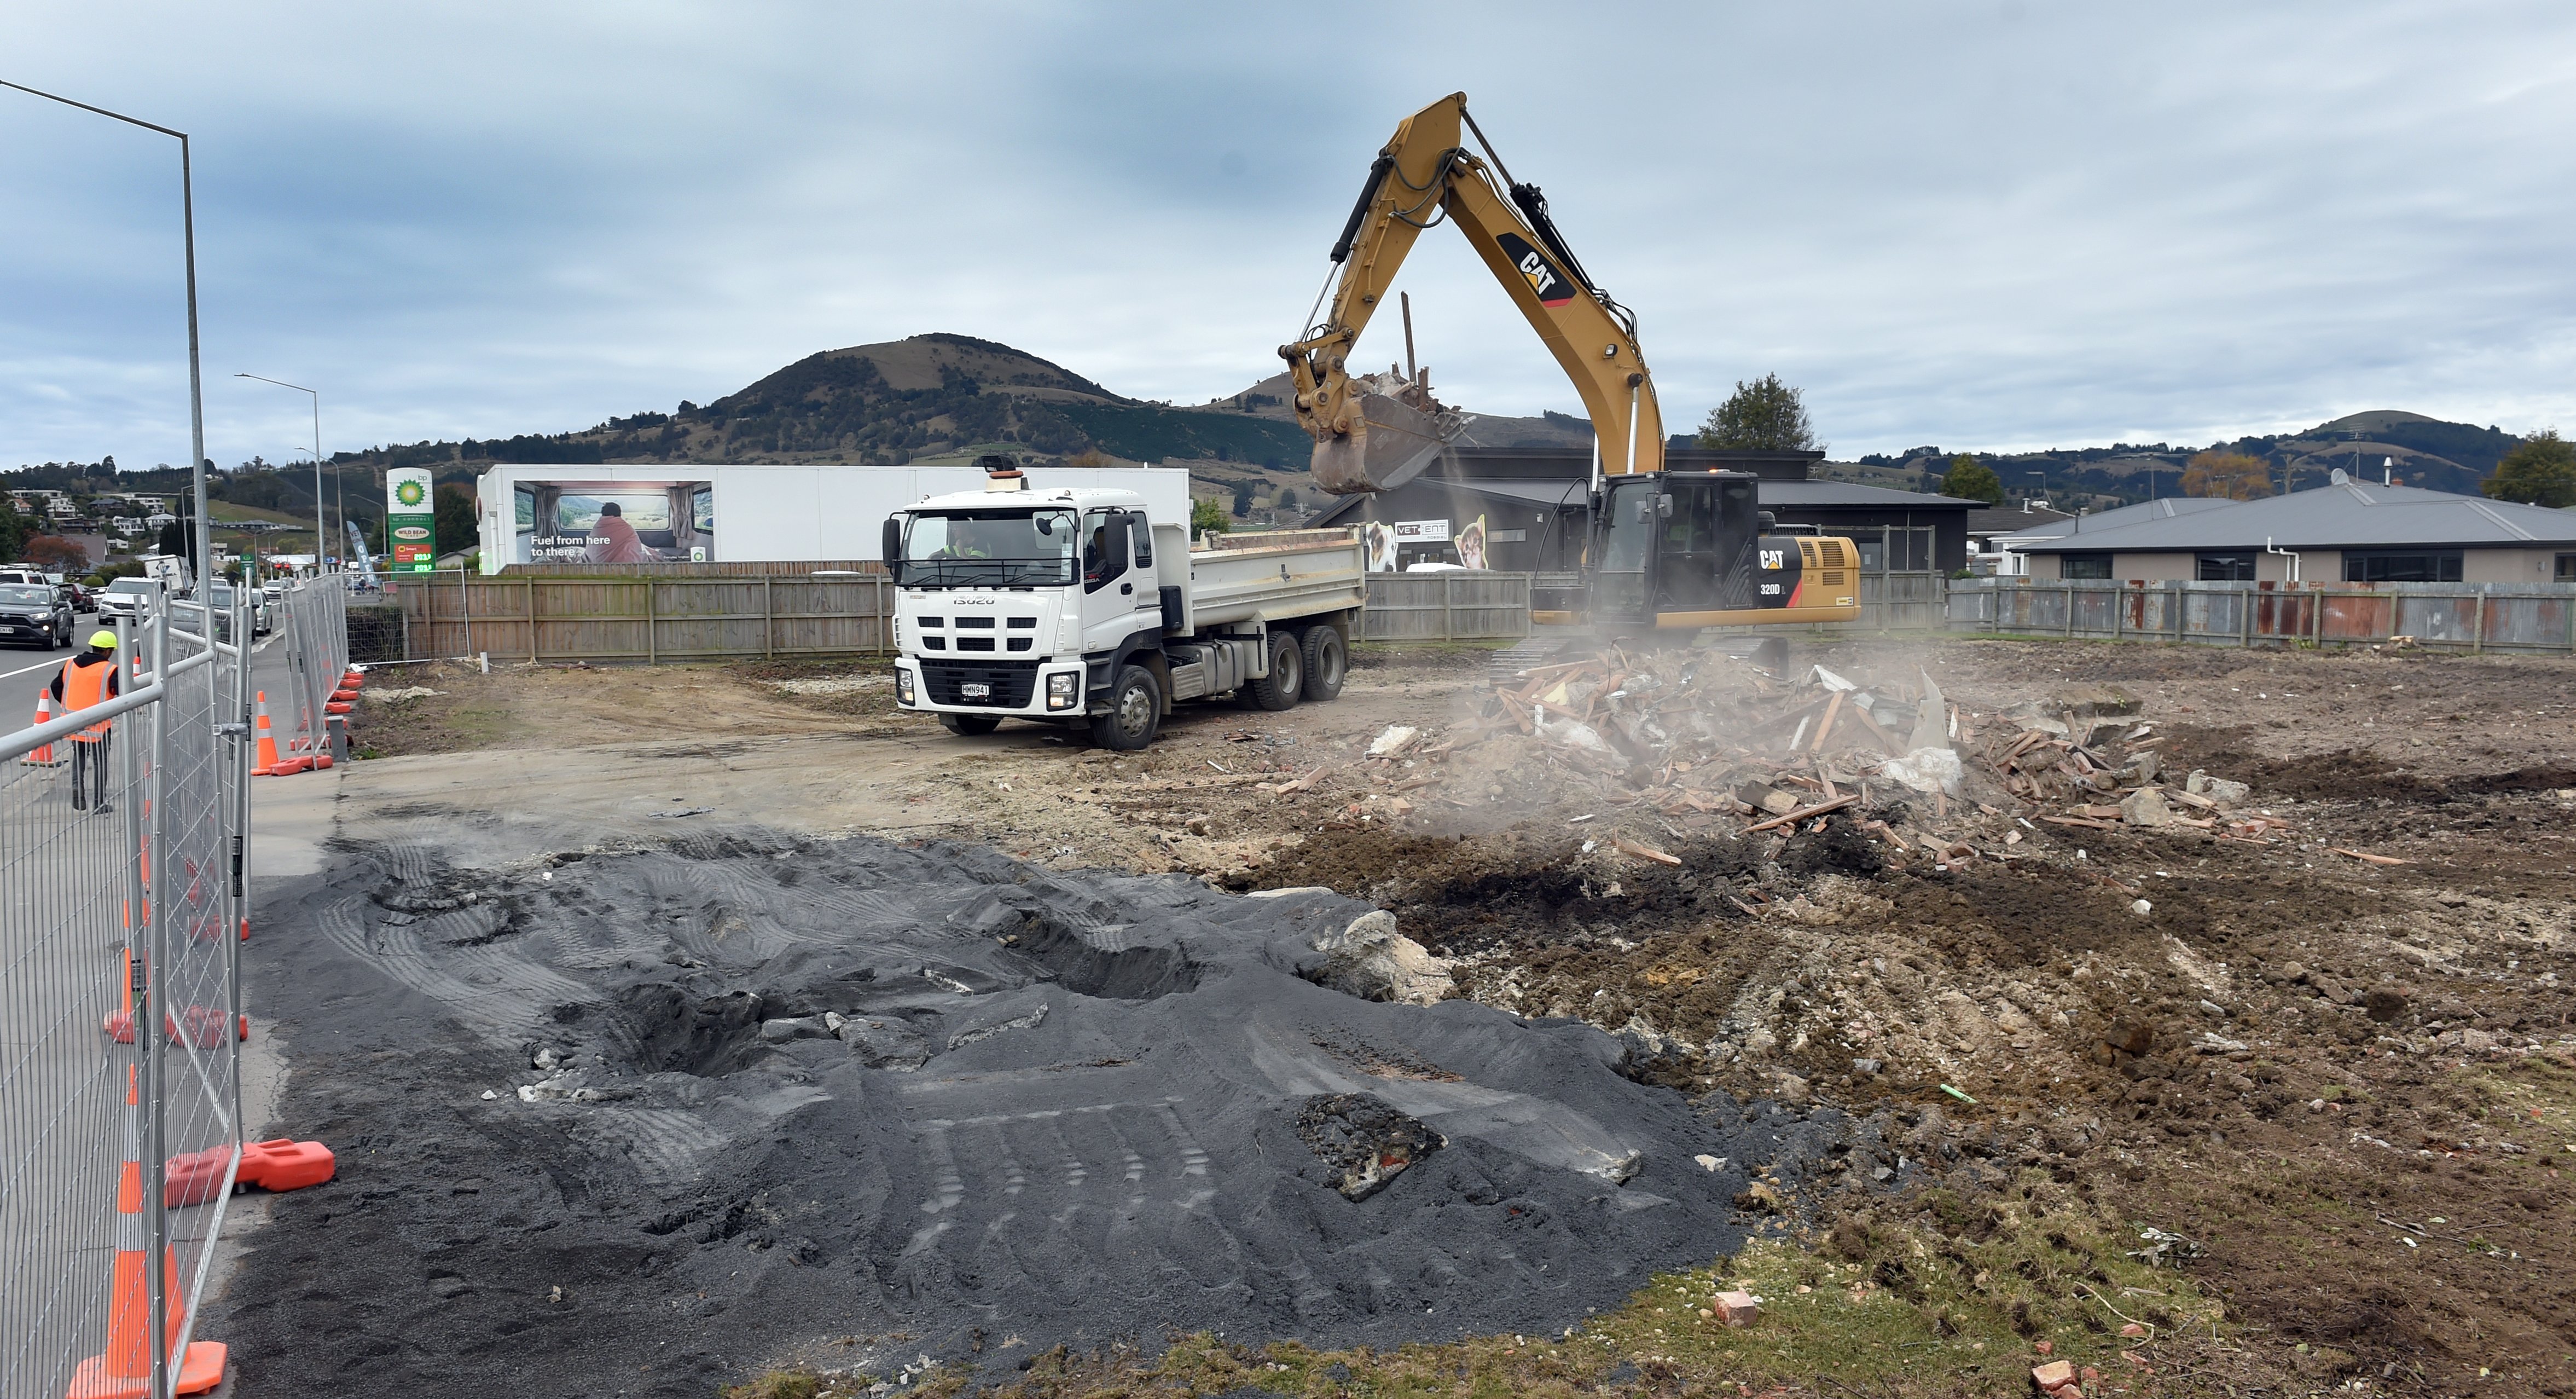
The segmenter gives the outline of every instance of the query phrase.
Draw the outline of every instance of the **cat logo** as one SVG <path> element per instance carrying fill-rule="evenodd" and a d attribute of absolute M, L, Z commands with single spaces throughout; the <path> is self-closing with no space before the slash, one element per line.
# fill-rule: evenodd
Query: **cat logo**
<path fill-rule="evenodd" d="M 1785 566 L 1785 550 L 1760 550 L 1760 567 L 1764 570 L 1778 570 Z"/>
<path fill-rule="evenodd" d="M 1542 305 L 1553 308 L 1565 305 L 1572 300 L 1575 292 L 1574 285 L 1548 261 L 1542 253 L 1517 235 L 1507 232 L 1498 236 L 1498 246 L 1529 284 Z"/>

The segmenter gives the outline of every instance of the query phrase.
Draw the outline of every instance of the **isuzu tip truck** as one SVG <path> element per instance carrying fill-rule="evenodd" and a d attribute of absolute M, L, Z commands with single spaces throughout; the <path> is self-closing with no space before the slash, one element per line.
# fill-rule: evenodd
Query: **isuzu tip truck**
<path fill-rule="evenodd" d="M 1190 549 L 1185 495 L 1177 506 L 1133 491 L 1107 488 L 1035 489 L 1017 468 L 996 467 L 983 491 L 932 496 L 892 514 L 883 526 L 883 558 L 896 583 L 896 691 L 899 708 L 935 714 L 955 734 L 989 734 L 1007 717 L 1087 728 L 1102 747 L 1129 751 L 1146 747 L 1175 703 L 1233 696 L 1262 710 L 1285 711 L 1303 699 L 1332 700 L 1341 689 L 1365 597 L 1365 547 L 1354 529 L 1211 537 Z"/>

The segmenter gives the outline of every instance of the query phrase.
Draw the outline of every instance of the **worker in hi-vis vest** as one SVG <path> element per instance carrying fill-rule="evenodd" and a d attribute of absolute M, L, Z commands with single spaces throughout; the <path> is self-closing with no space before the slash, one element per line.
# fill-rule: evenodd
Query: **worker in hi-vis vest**
<path fill-rule="evenodd" d="M 67 660 L 51 684 L 50 693 L 60 713 L 70 713 L 100 705 L 119 695 L 118 668 L 114 661 L 118 639 L 113 631 L 99 630 L 89 640 L 89 648 Z M 99 812 L 112 810 L 107 761 L 112 721 L 103 720 L 73 732 L 72 797 L 75 810 L 89 806 L 84 780 L 85 771 L 94 767 Z"/>

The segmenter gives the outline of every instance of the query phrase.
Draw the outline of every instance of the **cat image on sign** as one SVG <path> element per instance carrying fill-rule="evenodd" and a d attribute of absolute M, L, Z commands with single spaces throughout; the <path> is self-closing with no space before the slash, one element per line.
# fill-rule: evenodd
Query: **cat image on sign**
<path fill-rule="evenodd" d="M 1461 565 L 1468 570 L 1485 570 L 1488 566 L 1486 555 L 1486 517 L 1481 515 L 1461 528 L 1454 543 Z"/>
<path fill-rule="evenodd" d="M 1366 551 L 1366 570 L 1372 572 L 1394 572 L 1397 566 L 1398 545 L 1393 529 L 1385 523 L 1372 521 L 1364 526 L 1364 536 Z"/>

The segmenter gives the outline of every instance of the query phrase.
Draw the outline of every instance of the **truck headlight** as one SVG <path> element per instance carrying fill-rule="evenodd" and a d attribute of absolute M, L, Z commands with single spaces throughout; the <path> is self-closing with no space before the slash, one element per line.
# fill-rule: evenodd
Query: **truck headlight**
<path fill-rule="evenodd" d="M 1079 672 L 1068 671 L 1049 675 L 1047 682 L 1047 708 L 1052 711 L 1073 709 L 1078 702 L 1081 677 Z"/>
<path fill-rule="evenodd" d="M 909 706 L 915 702 L 915 688 L 913 672 L 908 668 L 897 668 L 895 681 L 898 704 Z"/>

